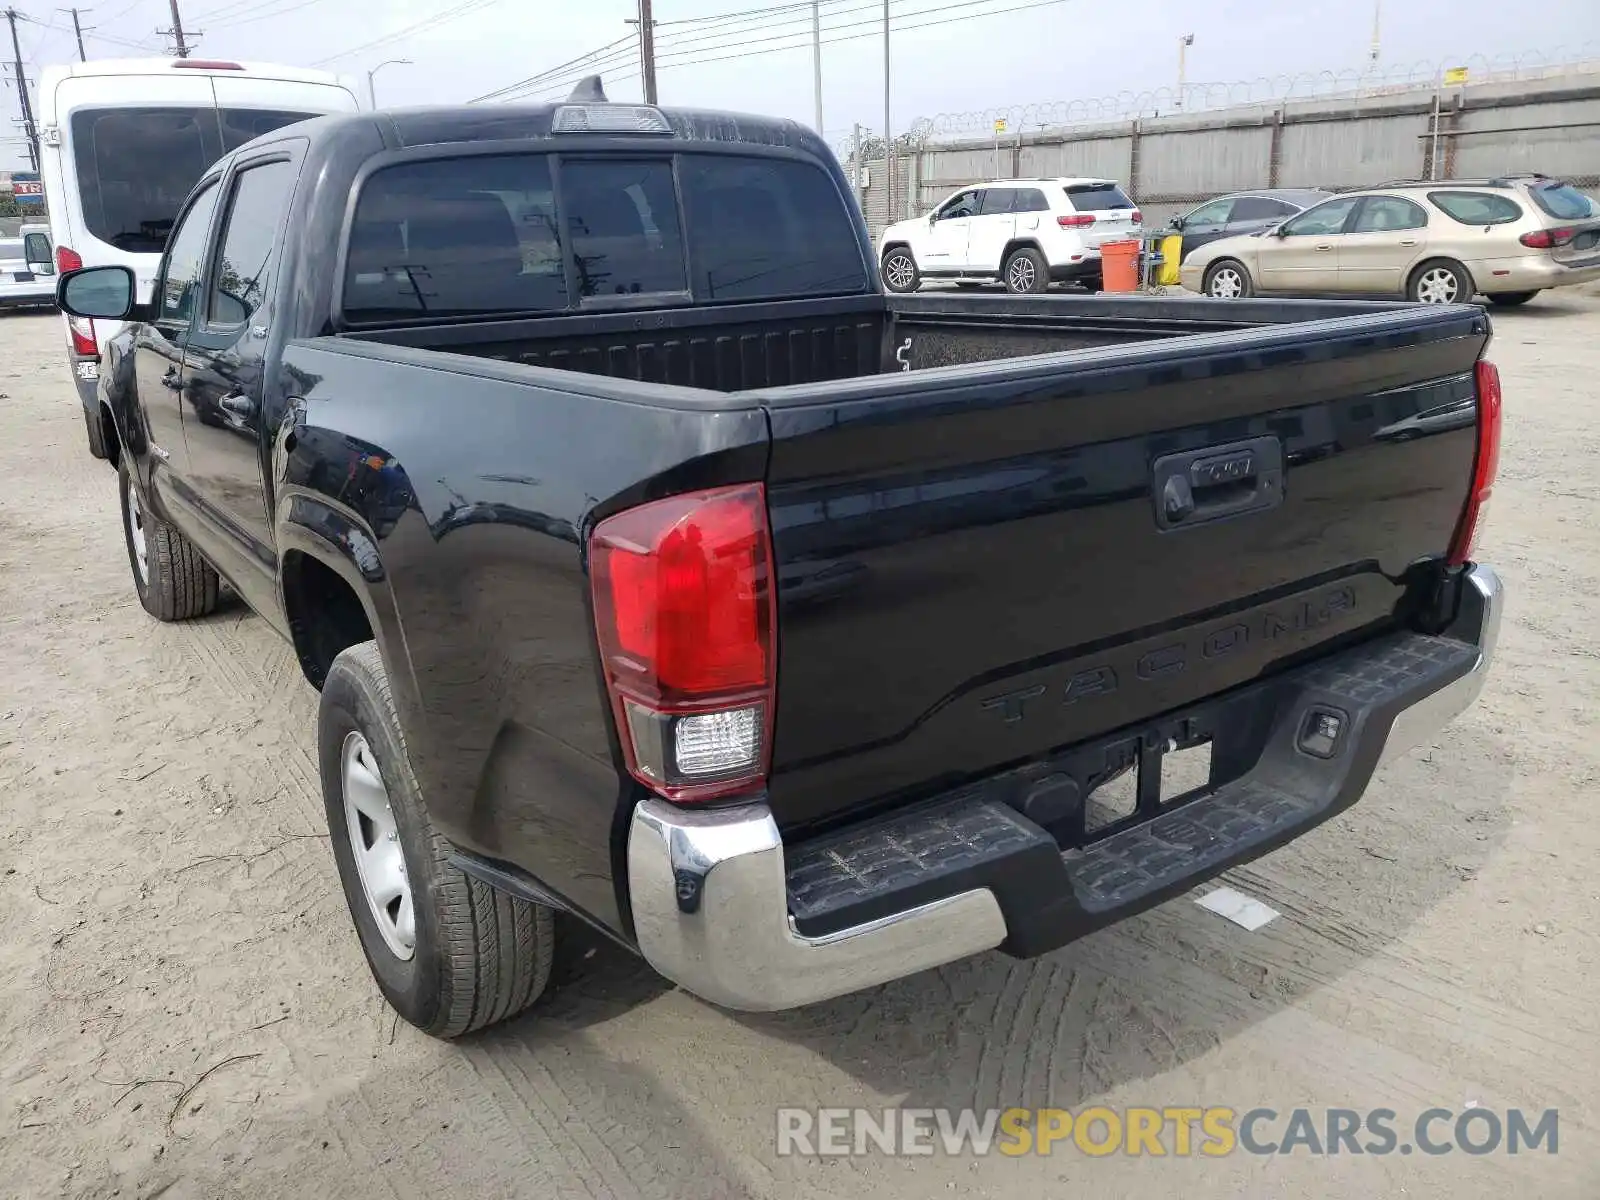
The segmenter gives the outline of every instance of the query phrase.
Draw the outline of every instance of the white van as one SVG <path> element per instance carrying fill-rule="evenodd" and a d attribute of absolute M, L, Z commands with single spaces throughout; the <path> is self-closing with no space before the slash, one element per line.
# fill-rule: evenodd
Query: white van
<path fill-rule="evenodd" d="M 48 68 L 42 75 L 37 102 L 41 144 L 41 174 L 59 271 L 85 266 L 125 265 L 134 269 L 143 299 L 148 301 L 168 232 L 192 186 L 216 159 L 254 138 L 308 117 L 360 109 L 355 90 L 335 75 L 284 66 L 191 59 L 98 60 Z M 97 392 L 101 350 L 121 326 L 67 317 L 68 357 L 85 413 L 91 452 L 105 458 L 107 448 Z"/>

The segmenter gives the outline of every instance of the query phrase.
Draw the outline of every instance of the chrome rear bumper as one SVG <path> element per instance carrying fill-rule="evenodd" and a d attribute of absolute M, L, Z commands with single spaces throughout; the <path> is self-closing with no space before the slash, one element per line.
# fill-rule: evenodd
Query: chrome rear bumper
<path fill-rule="evenodd" d="M 799 933 L 790 910 L 784 843 L 766 804 L 698 810 L 651 799 L 636 807 L 629 832 L 627 869 L 636 939 L 641 953 L 658 972 L 708 1001 L 733 1009 L 761 1011 L 797 1007 L 886 982 L 993 948 L 1047 945 L 1053 928 L 1062 930 L 1056 944 L 1140 910 L 1296 836 L 1358 799 L 1377 768 L 1432 738 L 1478 696 L 1494 656 L 1503 603 L 1501 583 L 1492 568 L 1476 565 L 1465 576 L 1457 621 L 1443 638 L 1417 638 L 1433 647 L 1448 646 L 1457 664 L 1448 681 L 1419 695 L 1389 721 L 1361 720 L 1358 744 L 1327 768 L 1343 770 L 1349 778 L 1318 796 L 1273 796 L 1270 781 L 1197 799 L 1129 834 L 1130 850 L 1101 844 L 1118 857 L 1115 876 L 1086 872 L 1084 852 L 1045 856 L 1060 873 L 1059 896 L 1043 913 L 1005 910 L 991 886 L 969 888 L 818 937 Z M 1169 870 L 1136 857 L 1153 851 L 1156 859 L 1190 855 L 1192 870 Z M 1358 659 L 1344 677 L 1355 700 L 1369 687 Z M 841 871 L 879 856 L 875 844 L 839 857 Z M 883 834 L 883 855 L 900 852 L 905 840 Z M 1020 859 L 995 859 L 996 871 L 1022 866 Z M 1023 923 L 1045 924 L 1044 940 Z M 1012 827 L 1026 820 L 1003 808 Z M 1018 922 L 1009 930 L 1006 911 Z"/>

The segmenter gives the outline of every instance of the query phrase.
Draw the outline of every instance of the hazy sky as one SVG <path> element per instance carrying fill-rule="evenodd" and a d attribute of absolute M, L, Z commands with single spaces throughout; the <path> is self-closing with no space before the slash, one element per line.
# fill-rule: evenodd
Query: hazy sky
<path fill-rule="evenodd" d="M 1360 70 L 1367 62 L 1373 23 L 1372 0 L 1146 0 L 1138 5 L 1092 0 L 892 0 L 893 120 L 897 133 L 919 116 L 1038 101 L 1088 99 L 1173 85 L 1177 75 L 1177 38 L 1193 32 L 1187 69 L 1189 83 L 1244 80 L 1295 72 Z M 185 26 L 202 30 L 198 55 L 322 66 L 358 77 L 364 91 L 366 70 L 387 58 L 412 58 L 413 65 L 386 66 L 378 77 L 379 102 L 391 105 L 464 101 L 561 65 L 592 50 L 631 36 L 636 0 L 365 0 L 182 0 Z M 770 0 L 655 0 L 662 101 L 813 118 L 810 4 Z M 1600 0 L 1541 0 L 1534 11 L 1498 0 L 1383 0 L 1381 64 L 1385 67 L 1541 52 L 1600 58 Z M 824 127 L 836 145 L 848 137 L 853 121 L 879 129 L 883 120 L 882 0 L 822 0 Z M 161 53 L 155 30 L 170 25 L 167 0 L 97 0 L 85 19 L 91 58 Z M 28 74 L 76 54 L 63 0 L 16 0 L 18 9 L 42 22 L 19 26 Z M 637 55 L 624 43 L 602 65 L 609 94 L 618 100 L 639 95 Z M 0 141 L 0 168 L 25 165 L 18 142 Z M 776 7 L 781 11 L 715 20 L 695 19 Z M 8 116 L 16 113 L 15 90 L 0 92 Z M 378 40 L 432 18 L 434 23 L 386 41 Z"/>

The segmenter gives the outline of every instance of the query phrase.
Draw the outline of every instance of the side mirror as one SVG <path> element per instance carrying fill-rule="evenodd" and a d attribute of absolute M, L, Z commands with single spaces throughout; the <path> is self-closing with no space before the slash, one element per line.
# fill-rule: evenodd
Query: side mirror
<path fill-rule="evenodd" d="M 135 310 L 135 278 L 133 270 L 125 266 L 102 266 L 71 271 L 61 276 L 57 286 L 57 307 L 71 316 L 117 320 L 127 319 Z"/>
<path fill-rule="evenodd" d="M 1180 231 L 1185 227 L 1185 221 L 1184 217 L 1180 215 L 1176 215 L 1171 218 L 1169 223 L 1171 228 Z"/>
<path fill-rule="evenodd" d="M 1285 223 L 1271 229 L 1271 236 L 1282 239 L 1289 236 Z"/>
<path fill-rule="evenodd" d="M 47 262 L 29 262 L 25 265 L 27 270 L 37 276 L 49 276 L 54 275 L 55 271 L 54 264 Z"/>

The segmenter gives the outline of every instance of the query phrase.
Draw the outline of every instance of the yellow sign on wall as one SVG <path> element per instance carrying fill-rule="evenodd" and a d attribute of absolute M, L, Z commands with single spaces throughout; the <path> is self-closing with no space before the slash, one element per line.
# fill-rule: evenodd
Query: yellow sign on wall
<path fill-rule="evenodd" d="M 994 122 L 994 133 L 999 134 L 1006 132 L 1007 126 L 1006 120 L 1002 118 L 997 118 Z"/>
<path fill-rule="evenodd" d="M 1444 72 L 1443 81 L 1445 85 L 1461 85 L 1468 82 L 1468 67 L 1450 67 Z"/>

